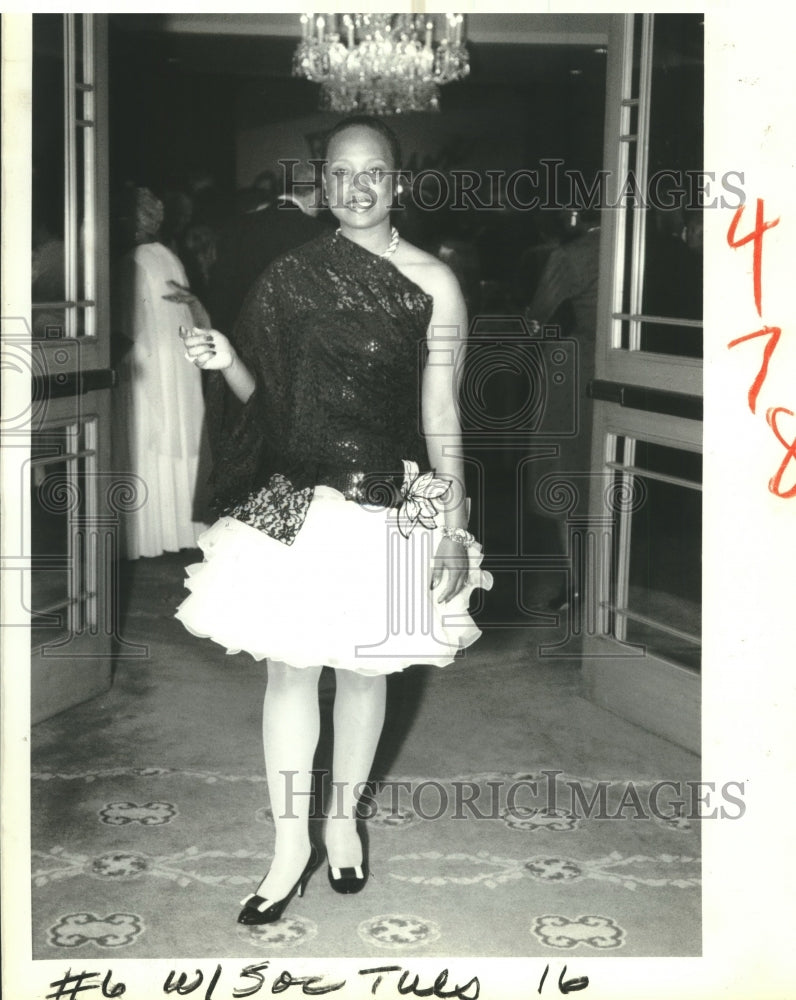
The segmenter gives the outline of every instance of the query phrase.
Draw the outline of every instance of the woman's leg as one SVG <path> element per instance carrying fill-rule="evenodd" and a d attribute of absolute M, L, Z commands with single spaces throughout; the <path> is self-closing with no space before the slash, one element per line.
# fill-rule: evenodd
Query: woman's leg
<path fill-rule="evenodd" d="M 258 895 L 273 901 L 283 898 L 297 881 L 310 856 L 309 815 L 313 760 L 319 736 L 320 719 L 317 688 L 321 667 L 295 668 L 279 661 L 269 661 L 263 716 L 263 740 L 269 797 L 275 828 L 274 858 L 270 869 L 257 891 Z"/>
<path fill-rule="evenodd" d="M 326 827 L 325 839 L 330 865 L 337 868 L 355 867 L 362 864 L 362 849 L 356 828 L 356 808 L 370 774 L 385 717 L 386 681 L 385 676 L 367 677 L 348 670 L 339 669 L 335 671 L 336 685 L 334 712 L 333 788 Z"/>

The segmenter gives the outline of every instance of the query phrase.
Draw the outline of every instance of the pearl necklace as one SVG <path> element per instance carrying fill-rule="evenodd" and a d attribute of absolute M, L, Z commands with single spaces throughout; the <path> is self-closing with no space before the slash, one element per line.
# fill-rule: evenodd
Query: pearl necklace
<path fill-rule="evenodd" d="M 400 241 L 400 236 L 397 228 L 393 227 L 391 229 L 391 237 L 389 245 L 384 252 L 379 255 L 382 259 L 387 259 L 393 255 L 397 249 Z"/>
<path fill-rule="evenodd" d="M 400 235 L 396 227 L 391 227 L 391 238 L 387 248 L 382 253 L 377 255 L 382 259 L 387 259 L 393 255 L 397 249 L 400 242 Z M 340 237 L 342 234 L 342 229 L 338 228 L 335 235 Z"/>

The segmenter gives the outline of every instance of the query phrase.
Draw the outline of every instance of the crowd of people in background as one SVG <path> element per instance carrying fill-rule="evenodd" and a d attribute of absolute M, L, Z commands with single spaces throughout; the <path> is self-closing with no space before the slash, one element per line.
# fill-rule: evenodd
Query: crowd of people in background
<path fill-rule="evenodd" d="M 148 205 L 150 218 L 144 233 L 117 209 L 113 231 L 117 303 L 126 303 L 115 316 L 116 362 L 130 380 L 138 372 L 140 409 L 153 394 L 139 383 L 147 364 L 131 365 L 130 345 L 138 340 L 137 351 L 150 335 L 135 331 L 146 311 L 139 308 L 133 318 L 131 301 L 143 294 L 141 281 L 134 295 L 129 286 L 131 273 L 141 277 L 141 260 L 154 264 L 155 251 L 141 252 L 140 243 L 157 244 L 163 266 L 161 301 L 146 306 L 172 333 L 167 339 L 175 371 L 183 355 L 177 329 L 191 323 L 231 334 L 249 288 L 272 260 L 314 238 L 336 222 L 313 183 L 316 177 L 313 166 L 295 163 L 290 173 L 264 169 L 249 186 L 235 192 L 221 188 L 207 169 L 196 169 L 180 183 L 152 192 L 129 183 L 120 191 L 117 208 Z M 394 220 L 402 237 L 445 262 L 457 277 L 471 322 L 478 317 L 521 317 L 531 335 L 539 335 L 542 325 L 558 325 L 561 336 L 577 340 L 579 358 L 577 395 L 580 399 L 580 433 L 561 454 L 561 468 L 587 468 L 590 436 L 587 382 L 593 378 L 600 240 L 600 211 L 525 211 L 506 205 L 488 209 L 423 208 L 422 198 L 403 198 Z M 652 213 L 648 220 L 646 252 L 650 262 L 644 312 L 698 319 L 701 315 L 701 218 L 672 213 Z M 143 526 L 128 547 L 129 554 L 152 554 L 175 548 L 160 531 Z M 645 324 L 643 349 L 667 351 L 666 341 L 677 328 Z M 190 542 L 202 520 L 198 505 L 180 488 L 183 523 L 189 526 Z M 677 332 L 676 353 L 687 354 L 700 349 L 698 339 L 687 330 Z M 191 437 L 191 462 L 205 464 L 196 449 L 214 446 L 195 432 Z M 149 441 L 150 453 L 174 453 L 174 433 L 166 444 Z M 201 399 L 192 391 L 191 426 L 201 424 Z M 142 418 L 130 412 L 124 418 L 129 429 L 138 427 Z M 136 393 L 124 390 L 121 395 L 131 406 Z M 169 388 L 161 377 L 162 399 L 169 398 Z M 149 532 L 153 540 L 142 548 L 140 538 Z M 164 420 L 162 430 L 174 429 L 173 421 Z M 157 226 L 151 226 L 154 203 Z M 135 516 L 146 521 L 146 511 Z"/>
<path fill-rule="evenodd" d="M 471 314 L 525 314 L 537 294 L 547 260 L 555 249 L 582 237 L 585 223 L 593 227 L 600 213 L 585 209 L 575 213 L 568 208 L 527 211 L 509 205 L 485 210 L 469 207 L 457 210 L 446 203 L 436 209 L 423 208 L 420 198 L 405 198 L 394 222 L 407 240 L 444 260 L 457 276 Z M 327 225 L 334 223 L 327 206 L 318 205 L 310 184 L 316 173 L 308 164 L 294 169 L 286 191 L 283 169 L 263 169 L 246 188 L 224 190 L 207 169 L 196 169 L 181 182 L 152 188 L 164 204 L 164 217 L 160 241 L 180 258 L 193 293 L 203 302 L 210 295 L 213 273 L 226 264 L 223 247 L 238 230 L 249 235 L 254 229 L 252 218 L 266 219 L 277 228 L 276 206 L 299 197 L 316 202 L 313 216 Z M 701 213 L 651 212 L 647 227 L 647 254 L 655 263 L 649 273 L 645 311 L 687 318 L 701 318 Z"/>
<path fill-rule="evenodd" d="M 471 209 L 456 210 L 444 205 L 435 210 L 426 209 L 409 197 L 396 215 L 395 222 L 404 237 L 444 260 L 456 272 L 471 313 L 519 311 L 531 301 L 546 257 L 567 235 L 559 213 L 522 211 L 508 206 L 484 211 Z M 275 225 L 279 216 L 272 213 L 286 193 L 283 170 L 266 169 L 256 176 L 251 184 L 236 191 L 222 189 L 208 171 L 196 170 L 179 184 L 149 185 L 164 205 L 164 219 L 160 240 L 182 260 L 191 289 L 204 302 L 223 244 L 237 227 L 250 228 L 251 219 L 265 212 Z M 314 171 L 308 167 L 306 176 L 297 172 L 301 167 L 293 169 L 291 181 L 300 181 L 297 190 L 306 194 Z M 326 205 L 314 212 L 321 224 L 332 225 L 334 221 Z M 287 191 L 292 199 L 296 190 Z"/>

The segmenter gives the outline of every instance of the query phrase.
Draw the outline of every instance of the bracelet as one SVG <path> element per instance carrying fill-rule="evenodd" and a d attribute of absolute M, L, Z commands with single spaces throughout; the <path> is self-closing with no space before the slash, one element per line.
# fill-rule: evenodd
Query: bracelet
<path fill-rule="evenodd" d="M 461 544 L 464 548 L 468 549 L 476 544 L 476 539 L 472 533 L 463 528 L 450 528 L 443 526 L 441 530 L 443 536 L 451 539 Z"/>

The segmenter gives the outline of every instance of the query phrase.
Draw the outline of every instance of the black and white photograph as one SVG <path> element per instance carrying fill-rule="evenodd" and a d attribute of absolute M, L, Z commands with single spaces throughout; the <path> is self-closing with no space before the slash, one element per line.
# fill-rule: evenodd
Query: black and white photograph
<path fill-rule="evenodd" d="M 788 267 L 794 252 L 793 124 L 782 108 L 794 70 L 776 80 L 761 53 L 785 50 L 772 14 L 701 8 L 449 12 L 420 4 L 407 12 L 14 12 L 3 15 L 3 953 L 9 1000 L 94 996 L 227 998 L 270 994 L 514 998 L 581 992 L 598 997 L 785 995 L 786 970 L 773 960 L 785 941 L 788 819 L 775 818 L 791 764 L 787 572 L 796 558 L 796 344 Z"/>

